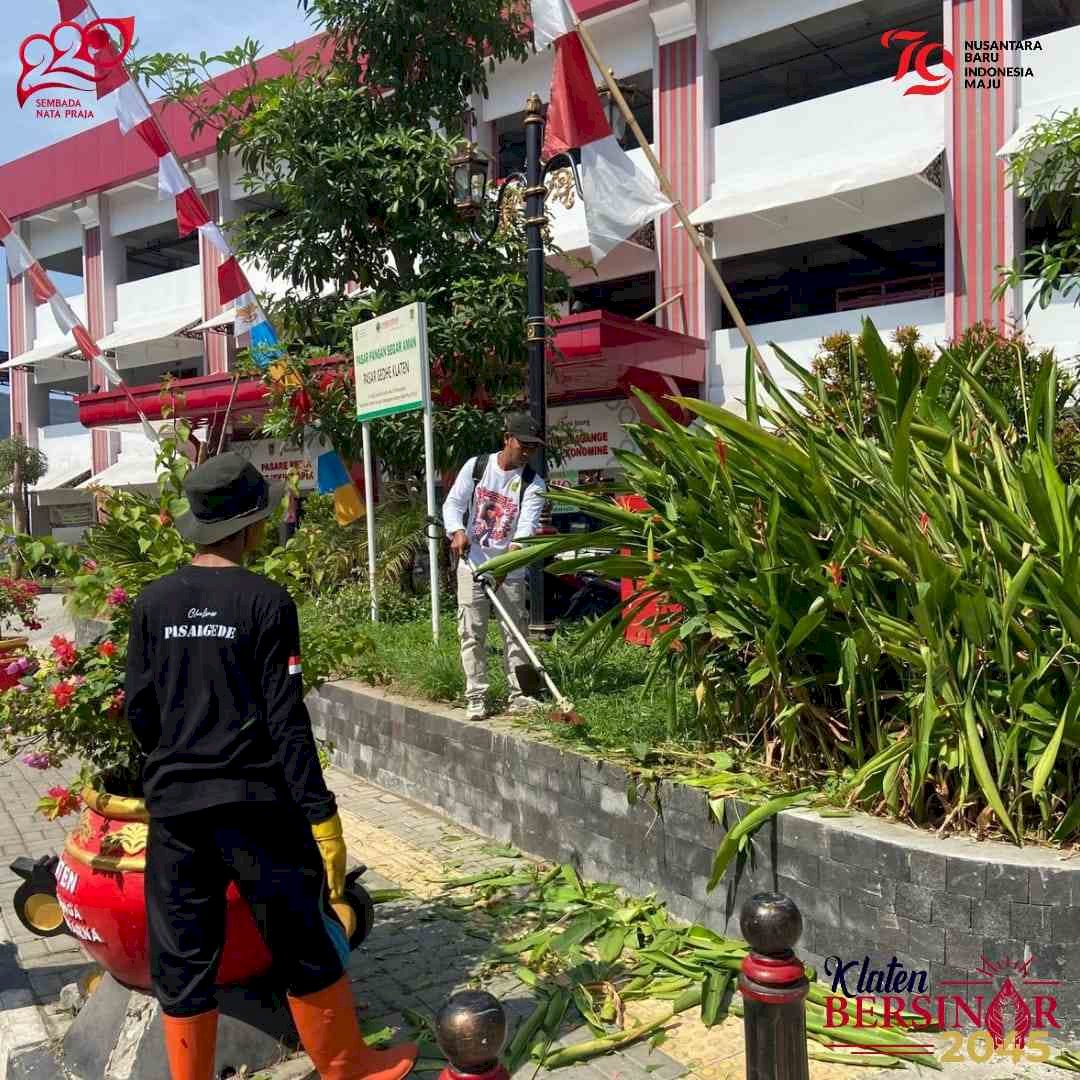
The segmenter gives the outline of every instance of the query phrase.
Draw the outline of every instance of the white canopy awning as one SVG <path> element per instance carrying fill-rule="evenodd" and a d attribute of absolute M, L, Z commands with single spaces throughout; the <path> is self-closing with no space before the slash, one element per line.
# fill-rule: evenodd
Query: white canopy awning
<path fill-rule="evenodd" d="M 80 493 L 76 483 L 84 478 L 92 471 L 87 463 L 68 463 L 55 470 L 51 469 L 31 490 L 40 506 L 58 505 L 84 501 L 87 496 L 85 492 Z"/>
<path fill-rule="evenodd" d="M 96 487 L 125 488 L 135 487 L 157 489 L 157 471 L 154 457 L 144 454 L 122 454 L 117 462 L 79 485 L 80 490 Z"/>
<path fill-rule="evenodd" d="M 40 345 L 0 364 L 0 372 L 17 368 L 31 366 L 61 356 L 78 348 L 73 338 L 69 335 L 63 339 Z"/>
<path fill-rule="evenodd" d="M 1056 114 L 1065 114 L 1080 108 L 1080 95 L 1074 94 L 1037 105 L 1022 110 L 1016 130 L 997 152 L 997 157 L 1006 158 L 1018 152 L 1021 145 L 1039 122 L 1055 118 Z"/>
<path fill-rule="evenodd" d="M 746 176 L 713 185 L 716 195 L 689 215 L 693 224 L 705 224 L 797 205 L 820 199 L 834 199 L 844 204 L 844 195 L 889 182 L 917 178 L 934 187 L 939 187 L 923 176 L 943 152 L 944 144 L 941 140 L 910 148 L 900 149 L 888 156 L 867 159 L 847 156 L 831 159 L 825 171 L 815 171 L 812 164 L 805 162 L 782 183 L 776 183 L 774 178 Z"/>
<path fill-rule="evenodd" d="M 201 312 L 188 309 L 181 309 L 167 316 L 114 331 L 100 340 L 98 344 L 102 350 L 113 351 L 127 347 L 143 345 L 169 338 L 180 337 L 184 332 L 192 329 L 201 320 Z"/>
<path fill-rule="evenodd" d="M 713 239 L 714 256 L 719 259 L 883 227 L 942 213 L 944 206 L 941 177 L 944 143 L 940 137 L 907 147 L 880 143 L 853 153 L 850 144 L 838 144 L 828 151 L 799 162 L 797 169 L 780 175 L 773 171 L 732 169 L 713 185 L 712 197 L 689 216 L 695 224 L 714 224 Z"/>
<path fill-rule="evenodd" d="M 222 327 L 229 326 L 235 322 L 236 316 L 235 310 L 229 309 L 216 316 L 201 322 L 190 328 L 187 332 L 193 334 L 216 329 Z"/>

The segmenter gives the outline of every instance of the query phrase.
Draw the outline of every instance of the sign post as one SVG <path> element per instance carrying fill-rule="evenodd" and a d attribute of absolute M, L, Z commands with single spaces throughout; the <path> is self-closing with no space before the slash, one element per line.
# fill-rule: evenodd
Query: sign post
<path fill-rule="evenodd" d="M 373 472 L 370 425 L 373 420 L 412 411 L 423 410 L 427 504 L 433 636 L 438 640 L 439 589 L 438 540 L 429 523 L 435 516 L 434 443 L 425 303 L 416 303 L 353 327 L 353 338 L 357 401 L 357 419 L 363 426 L 363 440 L 367 510 L 369 566 L 373 619 L 378 615 L 374 577 L 376 556 L 374 530 Z"/>

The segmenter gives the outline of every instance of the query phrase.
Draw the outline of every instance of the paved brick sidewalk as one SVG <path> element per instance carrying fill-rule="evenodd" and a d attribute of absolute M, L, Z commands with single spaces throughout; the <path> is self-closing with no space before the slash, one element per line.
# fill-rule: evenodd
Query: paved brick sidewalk
<path fill-rule="evenodd" d="M 408 893 L 403 899 L 379 906 L 374 934 L 353 956 L 349 971 L 362 1020 L 391 1027 L 399 1037 L 406 1029 L 405 1009 L 433 1015 L 455 990 L 481 986 L 498 995 L 513 1020 L 533 1011 L 532 991 L 509 974 L 488 977 L 483 965 L 491 940 L 468 921 L 448 918 L 438 898 L 441 877 L 476 873 L 508 862 L 483 849 L 492 843 L 428 811 L 334 768 L 328 778 L 339 800 L 350 856 L 370 867 L 364 883 L 371 889 L 400 887 Z M 20 1044 L 61 1037 L 71 1019 L 58 1004 L 59 989 L 93 970 L 79 947 L 66 935 L 44 942 L 25 931 L 14 916 L 11 900 L 19 881 L 7 867 L 21 853 L 35 856 L 59 851 L 71 822 L 48 823 L 33 811 L 44 789 L 65 780 L 61 773 L 35 772 L 17 762 L 0 766 L 0 986 L 0 1076 L 3 1071 L 3 1036 Z M 709 1031 L 701 1025 L 698 1009 L 682 1014 L 661 1051 L 643 1045 L 558 1072 L 559 1080 L 673 1080 L 689 1073 L 692 1080 L 744 1080 L 741 1021 L 733 1017 Z M 872 1080 L 883 1076 L 917 1075 L 811 1062 L 811 1080 Z M 1001 1077 L 1001 1069 L 950 1068 L 932 1075 L 954 1078 Z M 272 1071 L 276 1080 L 293 1080 L 304 1073 L 294 1063 Z M 1009 1076 L 1064 1076 L 1056 1070 L 1022 1072 L 1009 1070 Z M 631 1012 L 638 1019 L 654 1019 L 648 1002 Z M 582 1027 L 561 1039 L 566 1044 L 589 1036 Z M 535 1066 L 525 1065 L 517 1077 L 531 1080 Z M 435 1080 L 435 1073 L 425 1073 L 419 1080 Z"/>

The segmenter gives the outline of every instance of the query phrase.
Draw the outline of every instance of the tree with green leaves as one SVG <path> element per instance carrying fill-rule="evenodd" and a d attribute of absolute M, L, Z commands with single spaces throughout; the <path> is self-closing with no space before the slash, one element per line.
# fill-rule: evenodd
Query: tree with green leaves
<path fill-rule="evenodd" d="M 307 363 L 310 357 L 351 352 L 351 326 L 417 300 L 427 304 L 436 401 L 436 435 L 455 445 L 459 459 L 489 444 L 492 425 L 476 415 L 522 399 L 525 368 L 525 243 L 519 223 L 495 224 L 494 207 L 469 226 L 453 210 L 449 161 L 462 144 L 461 132 L 474 95 L 486 95 L 489 72 L 501 61 L 524 61 L 532 49 L 523 7 L 496 0 L 448 0 L 440 5 L 410 0 L 300 0 L 315 29 L 326 32 L 328 43 L 317 55 L 285 54 L 290 68 L 280 77 L 259 81 L 254 64 L 260 48 L 252 39 L 221 55 L 156 54 L 134 63 L 136 75 L 188 110 L 195 129 L 217 129 L 222 149 L 238 155 L 249 193 L 258 193 L 259 205 L 228 227 L 237 252 L 288 284 L 288 295 L 272 310 L 300 382 L 274 382 L 266 432 L 281 438 L 317 418 L 346 458 L 360 459 L 360 435 L 346 378 L 335 380 Z M 420 468 L 411 419 L 376 424 L 376 451 L 392 472 L 405 479 Z M 222 66 L 246 72 L 240 86 L 217 93 L 206 82 Z M 565 291 L 565 278 L 551 271 L 549 298 L 558 299 Z M 475 432 L 477 446 L 460 435 Z"/>
<path fill-rule="evenodd" d="M 12 504 L 15 532 L 25 534 L 29 528 L 29 517 L 27 501 L 27 490 L 45 476 L 48 466 L 46 455 L 39 450 L 28 445 L 23 438 L 17 436 L 0 441 L 0 497 Z"/>
<path fill-rule="evenodd" d="M 1027 201 L 1027 213 L 1030 219 L 1044 213 L 1050 227 L 1049 236 L 1039 244 L 1024 251 L 1015 265 L 998 267 L 1002 277 L 993 294 L 999 299 L 1010 289 L 1030 280 L 1037 284 L 1024 312 L 1029 313 L 1037 303 L 1042 309 L 1048 307 L 1056 294 L 1080 304 L 1080 110 L 1074 109 L 1038 121 L 1028 133 L 1009 162 L 1009 183 L 1021 198 Z"/>

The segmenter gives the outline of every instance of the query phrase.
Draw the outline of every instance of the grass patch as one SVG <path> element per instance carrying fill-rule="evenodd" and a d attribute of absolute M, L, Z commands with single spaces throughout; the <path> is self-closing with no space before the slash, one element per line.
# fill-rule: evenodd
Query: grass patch
<path fill-rule="evenodd" d="M 300 609 L 305 658 L 315 652 L 321 678 L 354 678 L 433 702 L 463 706 L 465 689 L 455 617 L 447 610 L 441 621 L 439 643 L 432 642 L 430 618 L 421 599 L 417 604 L 397 602 L 385 610 L 387 620 L 374 625 L 369 619 L 367 593 L 358 587 L 303 604 Z M 621 642 L 604 651 L 595 642 L 581 645 L 582 627 L 560 632 L 552 642 L 539 647 L 552 676 L 585 720 L 585 726 L 573 729 L 547 721 L 545 714 L 523 718 L 528 727 L 541 728 L 564 742 L 590 748 L 634 753 L 634 746 L 687 745 L 696 707 L 689 693 L 680 691 L 673 698 L 669 684 L 646 688 L 646 650 Z M 492 706 L 501 710 L 508 701 L 502 642 L 493 618 L 489 630 L 489 670 Z"/>

